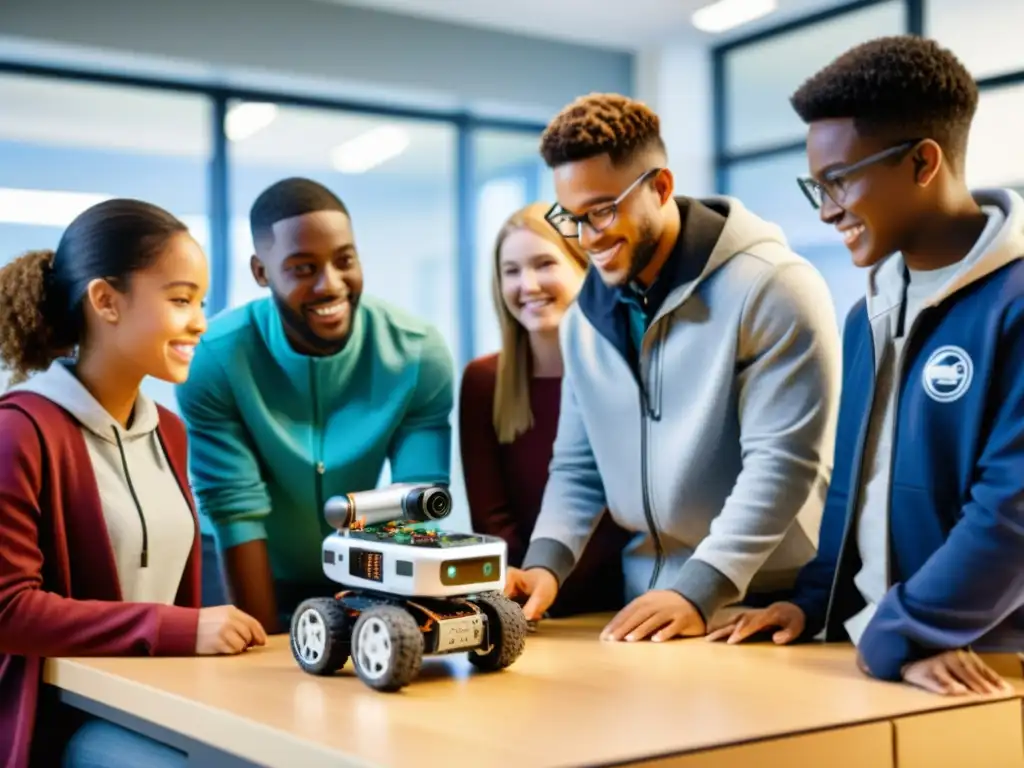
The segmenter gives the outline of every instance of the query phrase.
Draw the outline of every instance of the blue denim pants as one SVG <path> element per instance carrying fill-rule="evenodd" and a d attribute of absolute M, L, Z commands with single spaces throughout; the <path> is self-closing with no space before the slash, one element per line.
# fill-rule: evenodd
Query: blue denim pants
<path fill-rule="evenodd" d="M 62 768 L 186 768 L 188 761 L 186 754 L 147 737 L 101 719 L 93 719 L 78 729 L 69 741 L 63 755 Z"/>

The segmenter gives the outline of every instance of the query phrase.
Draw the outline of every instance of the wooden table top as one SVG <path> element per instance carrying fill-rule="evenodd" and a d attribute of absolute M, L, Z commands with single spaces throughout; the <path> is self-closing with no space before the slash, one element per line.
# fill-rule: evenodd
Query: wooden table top
<path fill-rule="evenodd" d="M 726 646 L 695 639 L 658 644 L 601 642 L 597 636 L 605 616 L 544 622 L 537 633 L 529 636 L 525 654 L 508 670 L 490 675 L 473 670 L 464 655 L 426 658 L 420 678 L 398 694 L 380 694 L 361 684 L 349 665 L 333 678 L 318 678 L 302 672 L 291 657 L 287 636 L 272 637 L 269 646 L 234 657 L 54 659 L 47 663 L 46 682 L 133 714 L 258 763 L 271 766 L 324 766 L 415 765 L 419 768 L 504 765 L 559 766 L 633 761 L 982 702 L 982 698 L 943 698 L 902 685 L 869 680 L 855 669 L 853 648 L 848 645 L 775 647 L 770 645 Z"/>

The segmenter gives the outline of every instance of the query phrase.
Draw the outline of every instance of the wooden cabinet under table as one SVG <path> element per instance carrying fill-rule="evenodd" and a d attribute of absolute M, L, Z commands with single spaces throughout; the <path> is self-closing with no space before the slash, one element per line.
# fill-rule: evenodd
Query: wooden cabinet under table
<path fill-rule="evenodd" d="M 269 766 L 391 766 L 442 767 L 643 765 L 661 768 L 716 768 L 734 766 L 943 768 L 947 766 L 1024 767 L 1020 693 L 1003 701 L 939 697 L 905 686 L 869 680 L 856 670 L 850 646 L 723 646 L 698 639 L 661 644 L 604 643 L 596 639 L 605 617 L 545 622 L 528 640 L 527 651 L 510 670 L 490 675 L 474 672 L 463 656 L 426 660 L 421 678 L 399 694 L 380 694 L 365 687 L 348 668 L 330 679 L 303 674 L 291 658 L 286 636 L 273 637 L 269 646 L 229 658 L 165 659 L 65 659 L 48 662 L 45 678 L 72 703 L 117 719 L 117 713 L 186 744 L 242 759 L 234 763 Z"/>

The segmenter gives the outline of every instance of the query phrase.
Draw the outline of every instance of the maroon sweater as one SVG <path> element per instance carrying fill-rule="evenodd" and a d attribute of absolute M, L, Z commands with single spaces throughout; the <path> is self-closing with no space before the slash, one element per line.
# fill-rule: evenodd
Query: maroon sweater
<path fill-rule="evenodd" d="M 32 393 L 16 393 L 0 398 L 0 764 L 5 768 L 25 768 L 31 765 L 52 765 L 61 746 L 55 710 L 40 700 L 42 666 L 45 657 L 120 655 L 190 655 L 194 654 L 200 601 L 200 534 L 197 521 L 194 546 L 173 606 L 122 602 L 115 562 L 86 443 L 74 418 L 53 402 Z M 158 433 L 173 470 L 195 516 L 194 504 L 186 476 L 186 434 L 181 421 L 161 407 Z M 48 735 L 33 740 L 33 733 Z"/>
<path fill-rule="evenodd" d="M 538 515 L 547 479 L 559 417 L 561 389 L 561 378 L 531 378 L 530 399 L 534 425 L 510 444 L 499 444 L 493 424 L 492 412 L 496 386 L 497 354 L 477 358 L 467 366 L 462 381 L 460 399 L 460 443 L 464 477 L 473 525 L 476 531 L 502 537 L 508 544 L 509 565 L 520 567 Z M 623 604 L 623 581 L 621 565 L 621 551 L 629 536 L 605 514 L 575 569 L 562 586 L 550 613 L 554 616 L 615 610 Z"/>

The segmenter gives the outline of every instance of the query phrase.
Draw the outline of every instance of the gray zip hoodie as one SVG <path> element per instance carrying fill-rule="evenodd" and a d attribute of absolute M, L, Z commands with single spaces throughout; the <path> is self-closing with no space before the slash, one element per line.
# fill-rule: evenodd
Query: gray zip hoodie
<path fill-rule="evenodd" d="M 543 566 L 563 580 L 576 564 L 605 506 L 617 523 L 636 534 L 623 557 L 629 599 L 651 589 L 675 589 L 709 619 L 717 609 L 746 595 L 749 590 L 770 591 L 791 586 L 800 567 L 813 556 L 831 468 L 841 366 L 839 336 L 830 292 L 819 272 L 790 250 L 780 229 L 753 214 L 734 198 L 684 199 L 678 201 L 684 224 L 672 255 L 658 279 L 666 293 L 644 334 L 638 362 L 633 364 L 618 289 L 607 288 L 592 270 L 560 327 L 564 363 L 561 412 L 550 475 L 524 567 Z"/>
<path fill-rule="evenodd" d="M 159 414 L 152 400 L 139 393 L 130 427 L 126 430 L 120 426 L 71 372 L 68 361 L 56 361 L 46 371 L 11 389 L 33 392 L 47 398 L 70 413 L 80 423 L 95 475 L 108 535 L 113 549 L 123 601 L 173 604 L 194 541 L 195 527 L 190 509 L 167 459 L 157 433 Z"/>

